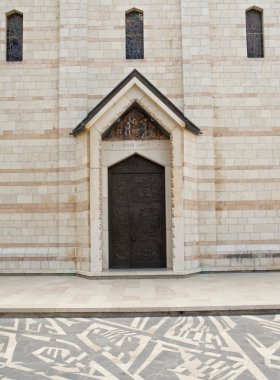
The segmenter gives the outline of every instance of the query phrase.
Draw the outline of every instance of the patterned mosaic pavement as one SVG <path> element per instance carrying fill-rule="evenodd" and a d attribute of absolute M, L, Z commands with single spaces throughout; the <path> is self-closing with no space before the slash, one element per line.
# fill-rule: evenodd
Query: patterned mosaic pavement
<path fill-rule="evenodd" d="M 197 379 L 226 380 L 238 379 L 242 380 L 261 379 L 280 380 L 280 315 L 261 315 L 247 316 L 166 317 L 104 318 L 42 318 L 0 319 L 0 380 L 41 380 L 50 379 L 54 380 L 99 379 L 130 379 L 193 380 Z"/>

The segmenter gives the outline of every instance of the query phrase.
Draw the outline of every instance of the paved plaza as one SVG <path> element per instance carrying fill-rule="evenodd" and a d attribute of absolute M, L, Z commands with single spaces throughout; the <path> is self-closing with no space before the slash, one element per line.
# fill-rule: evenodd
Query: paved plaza
<path fill-rule="evenodd" d="M 273 310 L 277 313 L 280 312 L 280 272 L 242 273 L 225 273 L 199 274 L 182 278 L 177 278 L 173 276 L 161 278 L 163 272 L 154 273 L 152 278 L 137 278 L 137 271 L 123 278 L 110 278 L 109 276 L 92 280 L 75 276 L 0 276 L 0 314 L 28 313 L 32 316 L 36 313 L 49 313 L 56 317 L 58 313 L 85 313 L 146 312 L 195 311 L 236 311 L 244 310 L 253 312 L 258 311 Z M 152 276 L 153 272 L 148 272 Z"/>
<path fill-rule="evenodd" d="M 28 318 L 24 319 L 4 318 L 0 319 L 0 380 L 56 380 L 115 379 L 126 380 L 130 379 L 193 380 L 197 379 L 228 380 L 238 379 L 243 380 L 280 380 L 280 315 L 245 315 L 243 316 L 201 316 L 106 318 L 46 318 L 40 319 Z"/>
<path fill-rule="evenodd" d="M 0 276 L 0 380 L 62 380 L 111 379 L 210 380 L 275 380 L 280 380 L 280 272 L 266 273 L 237 273 L 203 274 L 180 278 L 173 276 L 162 277 L 153 272 L 150 278 L 137 278 L 137 273 L 117 278 L 104 277 L 91 280 L 74 276 Z"/>

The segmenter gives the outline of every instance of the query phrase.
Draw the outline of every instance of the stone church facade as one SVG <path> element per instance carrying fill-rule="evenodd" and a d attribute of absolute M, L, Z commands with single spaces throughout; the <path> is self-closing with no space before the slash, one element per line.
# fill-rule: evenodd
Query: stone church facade
<path fill-rule="evenodd" d="M 145 274 L 147 269 L 155 269 L 161 273 L 187 274 L 203 271 L 278 270 L 280 264 L 280 2 L 273 0 L 254 3 L 243 0 L 232 2 L 221 0 L 159 0 L 135 2 L 94 0 L 2 0 L 0 8 L 0 273 L 76 273 L 90 276 L 122 273 L 122 269 Z M 129 31 L 135 24 L 138 28 L 134 34 Z M 129 15 L 135 16 L 130 25 Z"/>

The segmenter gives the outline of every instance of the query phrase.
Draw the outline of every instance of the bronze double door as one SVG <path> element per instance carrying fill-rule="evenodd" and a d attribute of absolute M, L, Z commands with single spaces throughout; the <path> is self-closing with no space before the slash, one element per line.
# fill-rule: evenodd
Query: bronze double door
<path fill-rule="evenodd" d="M 114 269 L 135 268 L 161 268 L 166 267 L 165 205 L 165 176 L 164 167 L 158 165 L 135 154 L 129 158 L 109 168 L 108 180 L 109 192 L 109 267 Z"/>

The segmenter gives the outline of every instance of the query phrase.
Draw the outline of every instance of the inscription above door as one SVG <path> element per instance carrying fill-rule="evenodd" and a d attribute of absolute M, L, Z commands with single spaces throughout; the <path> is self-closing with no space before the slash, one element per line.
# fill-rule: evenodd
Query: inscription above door
<path fill-rule="evenodd" d="M 137 154 L 109 168 L 109 268 L 160 268 L 166 266 L 165 216 L 165 176 L 163 167 L 143 158 Z"/>

